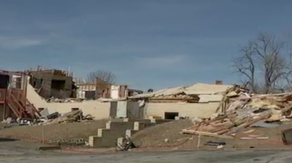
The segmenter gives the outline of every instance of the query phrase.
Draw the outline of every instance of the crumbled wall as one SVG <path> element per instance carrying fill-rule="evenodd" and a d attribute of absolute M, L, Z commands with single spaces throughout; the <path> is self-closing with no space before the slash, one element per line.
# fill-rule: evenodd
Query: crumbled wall
<path fill-rule="evenodd" d="M 73 81 L 72 77 L 68 76 L 52 75 L 52 73 L 50 73 L 39 71 L 34 71 L 36 72 L 31 72 L 31 74 L 34 78 L 43 79 L 42 86 L 41 84 L 42 89 L 41 93 L 40 93 L 43 97 L 48 98 L 52 96 L 60 98 L 62 97 L 66 98 L 70 97 L 70 96 L 72 92 L 72 85 Z M 64 88 L 61 93 L 57 91 L 52 89 L 51 86 L 52 80 L 64 80 L 65 82 Z"/>

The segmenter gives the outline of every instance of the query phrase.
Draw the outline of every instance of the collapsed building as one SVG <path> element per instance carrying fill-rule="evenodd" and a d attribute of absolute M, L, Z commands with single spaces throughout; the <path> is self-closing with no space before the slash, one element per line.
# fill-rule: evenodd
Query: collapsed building
<path fill-rule="evenodd" d="M 186 117 L 184 116 L 195 117 L 208 117 L 215 112 L 222 98 L 222 93 L 231 85 L 215 84 L 207 84 L 199 83 L 188 86 L 176 87 L 143 94 L 140 90 L 129 89 L 126 85 L 114 85 L 100 81 L 93 84 L 87 83 L 75 83 L 71 74 L 65 71 L 50 69 L 38 69 L 20 72 L 5 71 L 1 78 L 1 92 L 0 97 L 2 102 L 1 107 L 2 112 L 6 112 L 1 119 L 7 118 L 9 110 L 18 118 L 24 116 L 21 114 L 30 114 L 29 118 L 34 118 L 42 112 L 42 116 L 57 112 L 61 114 L 65 114 L 74 110 L 81 110 L 86 114 L 92 115 L 94 119 L 105 119 L 110 117 L 117 118 L 134 118 L 138 119 L 149 118 L 173 119 L 177 116 Z M 18 90 L 20 95 L 14 97 L 18 103 L 11 101 L 12 91 Z M 68 98 L 71 100 L 47 100 L 52 97 L 57 98 Z M 76 100 L 81 98 L 84 100 Z M 22 104 L 26 106 L 21 107 Z M 4 74 L 10 74 L 7 76 Z"/>
<path fill-rule="evenodd" d="M 113 100 L 124 100 L 129 96 L 135 94 L 142 93 L 142 91 L 129 89 L 126 85 L 113 85 L 100 80 L 93 84 L 87 83 L 83 84 L 77 83 L 73 80 L 73 74 L 66 71 L 54 69 L 46 69 L 38 67 L 39 68 L 25 71 L 0 71 L 0 121 L 9 117 L 14 119 L 19 118 L 28 118 L 32 119 L 57 112 L 61 114 L 64 114 L 77 109 L 83 110 L 85 114 L 91 114 L 97 119 L 103 119 L 109 117 L 110 104 L 107 102 Z"/>

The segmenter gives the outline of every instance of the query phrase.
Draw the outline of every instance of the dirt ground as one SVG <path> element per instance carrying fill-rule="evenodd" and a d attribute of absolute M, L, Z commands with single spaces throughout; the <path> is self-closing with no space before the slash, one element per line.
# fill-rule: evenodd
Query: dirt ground
<path fill-rule="evenodd" d="M 124 163 L 175 163 L 179 162 L 188 163 L 228 163 L 291 163 L 292 159 L 291 155 L 291 151 L 238 151 L 193 151 L 185 152 L 177 151 L 175 152 L 146 152 L 140 153 L 130 152 L 126 152 L 114 154 L 92 155 L 45 155 L 41 154 L 35 155 L 26 155 L 19 153 L 17 154 L 4 156 L 0 157 L 0 162 L 11 163 L 40 163 L 38 162 L 47 163 L 93 163 L 97 162 L 108 163 L 117 163 L 115 162 Z"/>
<path fill-rule="evenodd" d="M 97 133 L 97 129 L 100 128 L 104 128 L 107 121 L 105 120 L 98 120 L 100 121 L 95 121 L 79 122 L 73 123 L 57 124 L 41 126 L 20 126 L 2 129 L 0 131 L 0 137 L 10 137 L 22 139 L 27 140 L 31 140 L 40 141 L 43 139 L 43 135 L 44 135 L 45 141 L 48 142 L 60 140 L 79 139 L 85 139 L 87 140 L 89 136 L 96 135 Z"/>
<path fill-rule="evenodd" d="M 184 128 L 190 127 L 193 123 L 189 120 L 185 119 L 187 120 L 181 120 L 168 122 L 148 128 L 145 129 L 133 135 L 133 141 L 138 143 L 142 143 L 141 147 L 156 146 L 165 146 L 175 144 L 179 144 L 186 140 L 191 136 L 189 135 L 185 135 L 178 133 Z"/>
<path fill-rule="evenodd" d="M 190 120 L 178 120 L 148 128 L 133 135 L 133 139 L 134 143 L 138 144 L 142 144 L 140 148 L 151 148 L 149 149 L 158 148 L 164 148 L 187 149 L 197 149 L 216 150 L 217 146 L 208 146 L 203 144 L 209 141 L 226 142 L 224 149 L 269 149 L 273 148 L 282 149 L 288 149 L 292 148 L 291 146 L 284 145 L 282 142 L 282 130 L 292 128 L 292 123 L 280 126 L 276 128 L 253 128 L 254 132 L 247 134 L 243 131 L 238 133 L 235 138 L 230 139 L 226 139 L 210 137 L 202 136 L 199 142 L 197 135 L 193 135 L 183 134 L 180 133 L 182 129 L 187 128 L 193 125 Z M 258 135 L 262 137 L 268 137 L 268 139 L 262 140 L 243 140 L 239 138 L 244 137 L 248 135 Z M 244 131 L 251 130 L 250 128 L 249 128 Z M 200 144 L 198 147 L 198 142 Z"/>
<path fill-rule="evenodd" d="M 165 151 L 161 152 L 157 151 L 145 152 L 122 152 L 100 153 L 68 153 L 60 151 L 40 151 L 35 149 L 38 147 L 43 145 L 34 143 L 16 140 L 8 140 L 2 138 L 0 141 L 0 162 L 7 163 L 59 163 L 59 162 L 66 163 L 92 163 L 94 162 L 111 163 L 117 162 L 122 163 L 174 163 L 180 162 L 187 163 L 235 163 L 292 163 L 291 151 L 273 150 L 245 150 L 223 151 L 222 150 L 216 151 Z"/>
<path fill-rule="evenodd" d="M 274 148 L 281 149 L 292 149 L 292 147 L 290 146 L 283 145 L 281 131 L 287 129 L 292 128 L 292 123 L 280 126 L 276 128 L 255 128 L 253 132 L 248 134 L 263 136 L 261 137 L 269 137 L 265 140 L 241 140 L 240 137 L 248 135 L 243 133 L 237 133 L 236 138 L 230 139 L 223 139 L 211 137 L 206 137 L 202 136 L 198 147 L 198 136 L 196 135 L 180 134 L 181 130 L 189 127 L 193 125 L 191 121 L 187 119 L 183 120 L 177 120 L 151 127 L 141 131 L 133 135 L 134 143 L 139 145 L 142 144 L 139 149 L 143 150 L 152 149 L 160 150 L 167 149 L 165 150 L 173 149 L 182 150 L 186 149 L 207 150 L 218 150 L 216 146 L 209 146 L 203 145 L 209 141 L 218 141 L 227 143 L 224 149 L 270 149 Z M 41 141 L 44 133 L 44 138 L 47 143 L 51 143 L 57 140 L 84 139 L 87 141 L 89 136 L 97 134 L 97 129 L 105 127 L 106 120 L 101 120 L 99 121 L 91 121 L 79 123 L 74 123 L 60 124 L 41 126 L 24 126 L 7 128 L 0 130 L 0 137 L 8 137 L 17 138 L 25 140 L 30 140 Z"/>
<path fill-rule="evenodd" d="M 257 129 L 251 134 L 263 134 L 260 136 L 268 136 L 270 140 L 254 141 L 256 140 L 241 140 L 237 138 L 233 139 L 218 139 L 210 137 L 202 137 L 200 149 L 214 149 L 217 151 L 194 151 L 197 146 L 197 136 L 179 134 L 182 128 L 190 127 L 193 123 L 189 120 L 179 120 L 170 122 L 152 127 L 139 132 L 132 138 L 136 141 L 142 141 L 143 143 L 140 151 L 110 153 L 106 154 L 102 153 L 66 153 L 55 151 L 38 151 L 36 148 L 43 145 L 40 144 L 17 140 L 0 138 L 0 162 L 15 163 L 37 162 L 50 163 L 61 162 L 65 163 L 94 162 L 109 162 L 146 163 L 152 162 L 163 163 L 181 162 L 190 163 L 196 162 L 197 163 L 249 163 L 253 162 L 262 163 L 290 163 L 292 159 L 290 156 L 291 151 L 283 151 L 283 145 L 277 144 L 278 141 L 272 142 L 271 140 L 275 140 L 279 138 L 280 131 L 292 127 L 291 123 L 280 127 L 272 129 Z M 51 139 L 85 137 L 92 134 L 96 134 L 97 126 L 104 127 L 106 121 L 93 121 L 85 123 L 72 123 L 46 126 L 47 139 Z M 13 135 L 17 136 L 21 135 L 30 136 L 36 138 L 40 138 L 42 134 L 35 134 L 41 131 L 42 126 L 25 126 L 21 127 L 16 127 L 0 130 L 1 135 Z M 217 141 L 225 141 L 227 144 L 225 149 L 249 149 L 247 150 L 219 150 L 214 147 L 206 147 L 202 145 L 208 140 Z M 168 151 L 163 151 L 156 150 L 160 147 L 168 148 Z M 147 148 L 142 147 L 154 147 L 154 149 L 148 148 L 152 151 L 147 153 Z M 180 151 L 186 149 L 193 149 L 190 151 Z M 277 147 L 282 150 L 272 150 Z M 291 150 L 289 148 L 285 150 Z"/>

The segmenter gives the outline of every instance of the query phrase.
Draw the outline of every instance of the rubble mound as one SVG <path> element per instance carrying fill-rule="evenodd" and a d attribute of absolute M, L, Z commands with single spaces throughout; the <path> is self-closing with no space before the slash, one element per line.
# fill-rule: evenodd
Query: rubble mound
<path fill-rule="evenodd" d="M 83 139 L 87 141 L 89 136 L 98 134 L 97 133 L 97 128 L 101 128 L 104 127 L 107 121 L 105 120 L 96 120 L 98 121 L 93 121 L 70 123 L 54 124 L 50 125 L 46 125 L 24 126 L 18 126 L 7 128 L 1 129 L 0 133 L 0 137 L 9 137 L 21 139 L 23 140 L 42 141 L 44 134 L 44 138 L 47 143 L 54 142 L 61 140 L 66 141 L 64 140 L 79 139 Z"/>
<path fill-rule="evenodd" d="M 193 125 L 192 121 L 188 119 L 184 119 L 182 120 L 178 120 L 151 127 L 138 132 L 132 136 L 132 139 L 135 144 L 139 145 L 141 144 L 140 148 L 148 148 L 153 149 L 160 148 L 183 149 L 218 150 L 218 145 L 215 144 L 225 143 L 224 149 L 289 149 L 292 147 L 283 144 L 282 139 L 282 132 L 286 129 L 292 128 L 292 123 L 290 123 L 273 128 L 250 128 L 246 130 L 237 133 L 237 135 L 233 138 L 224 138 L 209 136 L 201 136 L 200 141 L 199 140 L 199 135 L 182 134 L 182 128 L 187 128 Z M 247 134 L 263 138 L 261 139 L 243 139 Z M 213 142 L 213 145 L 209 142 Z M 198 143 L 200 144 L 198 147 Z"/>
<path fill-rule="evenodd" d="M 149 128 L 143 129 L 145 130 L 140 131 L 132 136 L 134 143 L 141 144 L 141 147 L 148 147 L 165 146 L 183 143 L 183 141 L 187 140 L 190 136 L 191 135 L 184 135 L 180 133 L 182 128 L 185 128 L 193 125 L 193 123 L 188 119 L 184 119 L 182 120 L 176 120 L 158 125 Z"/>

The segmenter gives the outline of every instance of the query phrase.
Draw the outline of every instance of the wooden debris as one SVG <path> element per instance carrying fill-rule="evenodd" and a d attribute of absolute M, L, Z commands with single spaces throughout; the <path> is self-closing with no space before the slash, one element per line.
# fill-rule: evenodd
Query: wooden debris
<path fill-rule="evenodd" d="M 260 140 L 266 140 L 270 138 L 268 137 L 240 137 L 240 139 L 245 140 L 255 140 L 253 139 Z"/>
<path fill-rule="evenodd" d="M 216 133 L 207 132 L 199 131 L 191 130 L 183 129 L 182 133 L 186 134 L 190 134 L 199 135 L 208 136 L 220 138 L 233 138 L 232 136 L 220 135 L 219 135 Z"/>
<path fill-rule="evenodd" d="M 210 136 L 224 138 L 233 138 L 229 135 L 236 135 L 236 133 L 242 131 L 246 134 L 253 132 L 254 130 L 245 131 L 247 130 L 245 129 L 258 123 L 267 123 L 266 121 L 271 119 L 281 121 L 292 119 L 292 93 L 275 94 L 255 95 L 249 95 L 238 86 L 234 85 L 233 87 L 227 89 L 224 93 L 221 101 L 219 105 L 216 110 L 216 114 L 210 118 L 206 119 L 199 120 L 193 120 L 194 126 L 190 128 L 183 130 L 183 133 L 188 134 L 199 134 L 205 136 Z M 267 137 L 261 137 L 257 136 L 256 138 L 254 137 L 250 138 L 241 137 L 241 139 L 267 139 Z"/>
<path fill-rule="evenodd" d="M 74 110 L 76 111 L 72 111 L 68 113 L 67 113 L 60 117 L 55 119 L 48 123 L 51 124 L 55 124 L 69 122 L 74 122 L 82 120 L 83 116 L 82 114 L 84 113 L 80 110 Z"/>
<path fill-rule="evenodd" d="M 256 130 L 253 129 L 251 129 L 242 133 L 247 134 L 254 132 Z"/>

